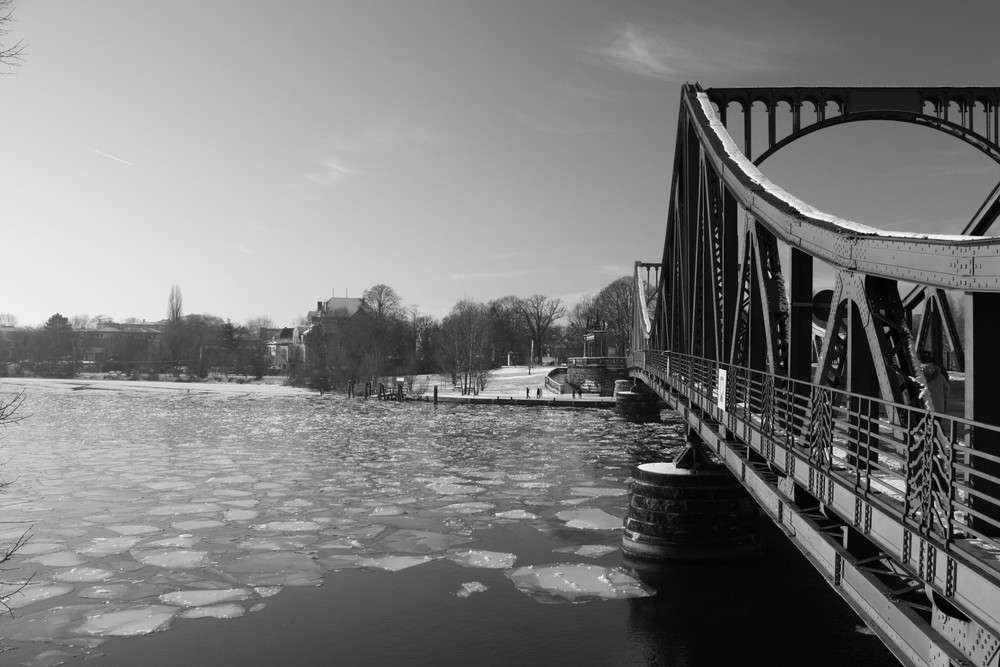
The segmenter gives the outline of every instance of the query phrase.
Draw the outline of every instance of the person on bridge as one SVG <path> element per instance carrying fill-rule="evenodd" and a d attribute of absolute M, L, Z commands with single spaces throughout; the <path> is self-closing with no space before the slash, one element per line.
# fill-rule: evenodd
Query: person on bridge
<path fill-rule="evenodd" d="M 946 411 L 950 388 L 949 378 L 946 370 L 935 362 L 929 350 L 922 350 L 919 355 L 924 387 L 923 396 L 927 405 L 928 409 L 942 412 Z"/>

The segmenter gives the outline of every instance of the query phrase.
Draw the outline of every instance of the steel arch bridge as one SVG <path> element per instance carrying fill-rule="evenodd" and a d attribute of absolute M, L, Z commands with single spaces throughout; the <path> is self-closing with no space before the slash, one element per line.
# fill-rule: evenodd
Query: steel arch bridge
<path fill-rule="evenodd" d="M 758 168 L 770 155 L 802 137 L 833 125 L 864 120 L 890 120 L 916 124 L 950 134 L 1000 163 L 1000 88 L 707 88 L 688 83 L 682 90 L 664 251 L 660 264 L 635 263 L 636 293 L 629 371 L 687 419 L 691 436 L 725 464 L 905 665 L 1000 665 L 1000 406 L 993 386 L 1000 361 L 1000 238 L 985 235 L 1000 214 L 1000 184 L 993 190 L 961 234 L 913 234 L 881 230 L 818 211 L 772 183 Z M 919 381 L 919 350 L 950 358 L 955 390 L 950 410 L 929 400 Z M 754 115 L 762 107 L 767 116 L 766 147 L 753 157 Z M 743 150 L 726 129 L 735 107 L 742 112 Z M 834 289 L 816 293 L 813 281 L 820 266 L 834 275 Z M 791 113 L 791 132 L 779 138 L 775 116 L 782 106 Z M 965 327 L 956 327 L 947 294 L 960 296 Z M 913 324 L 919 305 L 924 307 L 915 335 Z"/>

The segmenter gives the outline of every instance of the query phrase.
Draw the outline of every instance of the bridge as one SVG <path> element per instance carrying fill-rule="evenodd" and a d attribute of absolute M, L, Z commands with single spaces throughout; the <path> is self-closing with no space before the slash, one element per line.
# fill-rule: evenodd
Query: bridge
<path fill-rule="evenodd" d="M 772 183 L 760 169 L 767 158 L 799 138 L 832 126 L 855 121 L 884 120 L 910 123 L 949 134 L 1000 163 L 1000 88 L 706 88 L 690 83 L 682 90 L 664 248 L 661 263 L 635 263 L 635 310 L 628 372 L 686 418 L 690 439 L 727 466 L 778 525 L 905 665 L 1000 665 L 1000 403 L 996 386 L 1000 355 L 1000 239 L 986 235 L 1000 213 L 1000 186 L 994 189 L 960 234 L 916 234 L 882 230 L 817 210 Z M 918 353 L 923 350 L 950 362 L 953 392 L 949 406 L 934 405 L 923 391 Z M 752 139 L 766 122 L 766 140 L 755 155 Z M 964 326 L 957 326 L 952 311 L 956 296 L 964 314 Z M 790 130 L 779 133 L 778 112 L 791 116 Z M 815 290 L 822 274 L 833 289 Z"/>

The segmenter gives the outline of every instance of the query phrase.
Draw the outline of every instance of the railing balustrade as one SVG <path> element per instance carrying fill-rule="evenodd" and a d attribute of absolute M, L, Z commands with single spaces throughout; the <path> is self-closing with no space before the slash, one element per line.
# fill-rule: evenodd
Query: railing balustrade
<path fill-rule="evenodd" d="M 572 357 L 568 359 L 568 365 L 573 366 L 594 366 L 617 367 L 624 367 L 626 363 L 626 357 Z"/>
<path fill-rule="evenodd" d="M 631 354 L 629 364 L 663 383 L 663 388 L 674 395 L 684 395 L 707 414 L 724 415 L 724 425 L 747 445 L 753 445 L 752 432 L 758 432 L 762 456 L 773 458 L 775 441 L 786 445 L 799 458 L 821 470 L 840 477 L 911 529 L 936 538 L 945 546 L 962 537 L 980 539 L 993 549 L 1000 549 L 1000 500 L 987 492 L 1000 486 L 1000 480 L 983 469 L 1000 462 L 1000 456 L 975 449 L 977 432 L 995 439 L 995 426 L 922 409 L 678 353 L 646 349 Z"/>

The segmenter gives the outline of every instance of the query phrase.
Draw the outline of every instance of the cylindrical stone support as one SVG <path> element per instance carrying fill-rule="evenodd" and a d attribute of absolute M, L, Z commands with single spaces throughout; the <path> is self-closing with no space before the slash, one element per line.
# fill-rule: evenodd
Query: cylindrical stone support
<path fill-rule="evenodd" d="M 634 558 L 650 560 L 734 560 L 754 557 L 760 553 L 758 505 L 737 480 L 722 466 L 712 466 L 695 469 L 682 469 L 669 462 L 642 464 L 635 469 L 629 487 L 629 508 L 624 524 L 623 553 Z"/>
<path fill-rule="evenodd" d="M 656 422 L 660 420 L 661 405 L 659 397 L 655 393 L 630 390 L 626 391 L 618 391 L 615 400 L 615 409 L 618 414 L 629 421 L 642 422 Z"/>

